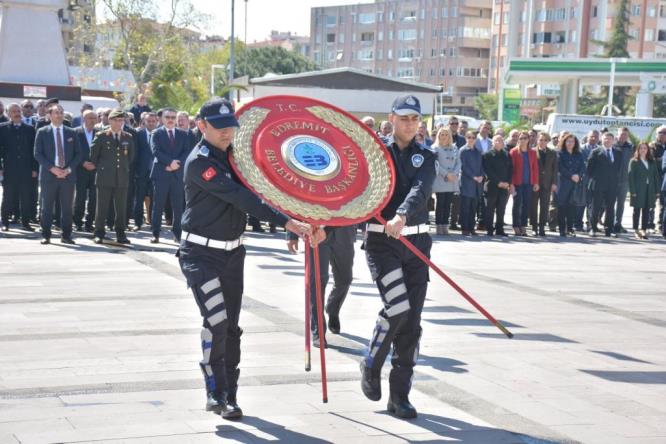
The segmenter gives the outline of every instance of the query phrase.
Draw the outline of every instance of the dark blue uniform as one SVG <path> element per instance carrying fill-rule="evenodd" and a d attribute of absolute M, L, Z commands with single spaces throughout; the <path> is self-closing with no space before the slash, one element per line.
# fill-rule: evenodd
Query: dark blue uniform
<path fill-rule="evenodd" d="M 204 320 L 201 338 L 203 357 L 201 364 L 208 392 L 235 402 L 239 373 L 241 329 L 238 325 L 243 291 L 243 276 L 245 248 L 236 242 L 240 239 L 245 229 L 247 213 L 269 222 L 284 226 L 289 219 L 265 204 L 254 194 L 243 185 L 230 166 L 227 153 L 211 145 L 204 138 L 192 151 L 185 162 L 184 173 L 186 206 L 182 220 L 182 239 L 178 253 L 181 269 L 194 296 Z"/>
<path fill-rule="evenodd" d="M 389 380 L 391 393 L 406 395 L 410 392 L 413 368 L 416 363 L 421 332 L 420 320 L 426 294 L 429 268 L 397 239 L 389 237 L 384 233 L 367 232 L 365 247 L 368 265 L 381 295 L 383 307 L 379 313 L 373 335 L 363 365 L 379 375 L 390 348 L 393 344 L 392 369 Z M 413 140 L 404 151 L 391 141 L 388 147 L 396 169 L 396 185 L 390 201 L 380 214 L 388 222 L 398 213 L 407 217 L 406 226 L 427 224 L 429 217 L 427 203 L 432 191 L 432 183 L 436 175 L 435 154 Z M 406 236 L 408 240 L 429 258 L 432 240 L 428 232 Z M 379 222 L 371 219 L 370 224 Z"/>
<path fill-rule="evenodd" d="M 35 130 L 30 126 L 24 123 L 16 125 L 11 122 L 0 124 L 0 170 L 4 170 L 2 208 L 1 212 L 2 224 L 8 227 L 10 215 L 20 216 L 23 227 L 28 227 L 31 216 L 32 173 L 38 171 L 39 165 L 34 157 L 33 152 L 35 136 Z"/>

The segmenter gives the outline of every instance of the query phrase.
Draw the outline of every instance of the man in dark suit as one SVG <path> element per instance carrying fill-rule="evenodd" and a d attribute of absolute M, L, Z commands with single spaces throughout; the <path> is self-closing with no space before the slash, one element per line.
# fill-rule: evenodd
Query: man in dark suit
<path fill-rule="evenodd" d="M 141 114 L 145 112 L 150 112 L 152 111 L 151 107 L 147 103 L 147 97 L 143 94 L 139 94 L 137 97 L 137 102 L 128 110 L 133 116 L 135 122 L 140 122 L 141 118 Z"/>
<path fill-rule="evenodd" d="M 133 231 L 139 231 L 143 225 L 144 219 L 144 201 L 150 196 L 150 171 L 154 159 L 152 154 L 150 141 L 152 132 L 156 129 L 158 121 L 157 114 L 152 112 L 144 114 L 143 124 L 143 128 L 137 131 L 137 150 L 134 162 L 134 188 L 135 192 L 133 210 L 134 227 Z M 149 209 L 150 205 L 146 207 Z"/>
<path fill-rule="evenodd" d="M 5 123 L 9 121 L 9 119 L 5 114 L 5 107 L 3 102 L 1 100 L 0 102 L 0 124 L 3 123 Z"/>
<path fill-rule="evenodd" d="M 76 181 L 76 171 L 81 161 L 81 152 L 75 131 L 63 125 L 64 117 L 64 109 L 58 104 L 54 104 L 49 109 L 50 124 L 40 129 L 37 133 L 35 141 L 34 155 L 40 166 L 39 176 L 41 188 L 41 212 L 42 244 L 50 244 L 51 228 L 53 221 L 53 207 L 56 201 L 60 202 L 61 212 L 62 243 L 75 244 L 71 237 L 72 227 L 72 204 Z"/>
<path fill-rule="evenodd" d="M 75 116 L 72 121 L 72 127 L 75 128 L 79 127 L 83 125 L 83 117 L 86 111 L 90 110 L 94 110 L 92 105 L 87 103 L 83 103 L 81 109 L 81 113 L 79 116 Z"/>
<path fill-rule="evenodd" d="M 27 124 L 34 128 L 36 120 L 34 113 L 34 106 L 31 101 L 27 99 L 21 102 L 22 117 L 22 121 Z"/>
<path fill-rule="evenodd" d="M 623 164 L 622 159 L 622 151 L 613 147 L 614 135 L 607 131 L 602 137 L 602 146 L 594 150 L 590 155 L 587 166 L 587 172 L 589 179 L 589 187 L 593 194 L 591 229 L 590 234 L 595 237 L 598 230 L 597 225 L 602 210 L 605 211 L 604 224 L 606 237 L 617 237 L 614 224 L 615 206 L 620 175 L 620 170 Z"/>
<path fill-rule="evenodd" d="M 151 219 L 151 225 L 153 236 L 150 243 L 158 243 L 161 229 L 161 217 L 168 197 L 172 207 L 173 234 L 176 241 L 180 241 L 181 229 L 181 218 L 183 209 L 184 197 L 183 172 L 182 167 L 190 151 L 190 140 L 186 132 L 176 128 L 176 111 L 170 107 L 163 110 L 163 127 L 156 129 L 153 133 L 151 139 L 151 149 L 155 158 L 152 167 L 150 177 L 153 183 L 153 205 Z"/>
<path fill-rule="evenodd" d="M 542 131 L 537 138 L 537 147 L 536 152 L 539 165 L 539 190 L 533 192 L 530 218 L 532 227 L 535 235 L 540 236 L 545 236 L 545 226 L 548 220 L 550 202 L 551 194 L 557 191 L 558 171 L 558 157 L 556 151 L 548 147 L 550 137 L 548 133 Z"/>
<path fill-rule="evenodd" d="M 125 233 L 126 223 L 127 193 L 130 181 L 130 169 L 134 158 L 135 148 L 133 136 L 123 130 L 125 112 L 119 109 L 114 109 L 109 116 L 110 127 L 104 131 L 98 132 L 92 144 L 91 149 L 90 159 L 96 168 L 97 205 L 96 206 L 94 243 L 102 244 L 105 234 L 104 224 L 112 199 L 115 212 L 115 219 L 114 226 L 117 236 L 117 242 L 123 244 L 130 244 Z"/>
<path fill-rule="evenodd" d="M 20 215 L 23 228 L 29 231 L 35 231 L 30 225 L 32 178 L 37 176 L 38 166 L 33 154 L 35 131 L 33 127 L 22 122 L 21 108 L 17 103 L 11 103 L 8 108 L 10 122 L 0 124 L 0 176 L 3 176 L 3 193 L 1 213 L 2 231 L 8 231 L 10 214 Z"/>
<path fill-rule="evenodd" d="M 73 217 L 74 223 L 78 231 L 82 231 L 84 222 L 83 220 L 85 212 L 85 232 L 92 232 L 95 214 L 96 200 L 95 175 L 95 166 L 90 160 L 90 149 L 94 138 L 96 134 L 95 125 L 97 122 L 97 116 L 95 112 L 91 110 L 85 110 L 83 113 L 83 125 L 75 129 L 79 142 L 82 153 L 82 162 L 77 171 L 76 192 Z"/>

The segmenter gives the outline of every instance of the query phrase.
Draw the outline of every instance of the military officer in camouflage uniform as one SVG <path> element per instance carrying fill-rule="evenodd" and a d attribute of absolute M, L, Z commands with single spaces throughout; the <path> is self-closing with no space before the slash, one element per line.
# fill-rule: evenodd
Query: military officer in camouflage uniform
<path fill-rule="evenodd" d="M 115 221 L 114 225 L 117 235 L 117 242 L 123 244 L 130 244 L 125 234 L 126 224 L 127 194 L 130 181 L 130 168 L 135 155 L 135 147 L 133 135 L 123 131 L 125 112 L 119 109 L 114 109 L 109 116 L 109 128 L 104 131 L 98 132 L 91 146 L 90 160 L 96 167 L 96 178 L 97 196 L 95 222 L 94 243 L 102 244 L 105 234 L 104 224 L 112 199 L 114 204 L 115 214 Z"/>

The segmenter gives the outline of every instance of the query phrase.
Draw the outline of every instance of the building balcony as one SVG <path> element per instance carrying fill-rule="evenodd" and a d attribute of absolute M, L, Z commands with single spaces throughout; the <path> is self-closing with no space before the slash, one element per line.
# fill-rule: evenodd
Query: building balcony
<path fill-rule="evenodd" d="M 486 49 L 490 49 L 490 39 L 478 38 L 464 37 L 462 38 L 458 38 L 456 42 L 459 48 L 469 48 Z"/>

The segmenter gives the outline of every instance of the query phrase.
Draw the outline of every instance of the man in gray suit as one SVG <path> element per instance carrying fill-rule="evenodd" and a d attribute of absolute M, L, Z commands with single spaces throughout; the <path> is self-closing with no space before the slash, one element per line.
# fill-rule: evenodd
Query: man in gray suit
<path fill-rule="evenodd" d="M 50 244 L 51 228 L 53 221 L 53 208 L 56 201 L 60 203 L 61 215 L 62 243 L 69 244 L 75 244 L 71 237 L 72 229 L 72 205 L 76 181 L 76 171 L 82 159 L 77 136 L 74 130 L 63 125 L 64 113 L 62 106 L 55 104 L 48 109 L 50 124 L 39 129 L 35 141 L 34 155 L 40 166 L 39 179 L 41 190 L 41 212 L 42 244 Z"/>

